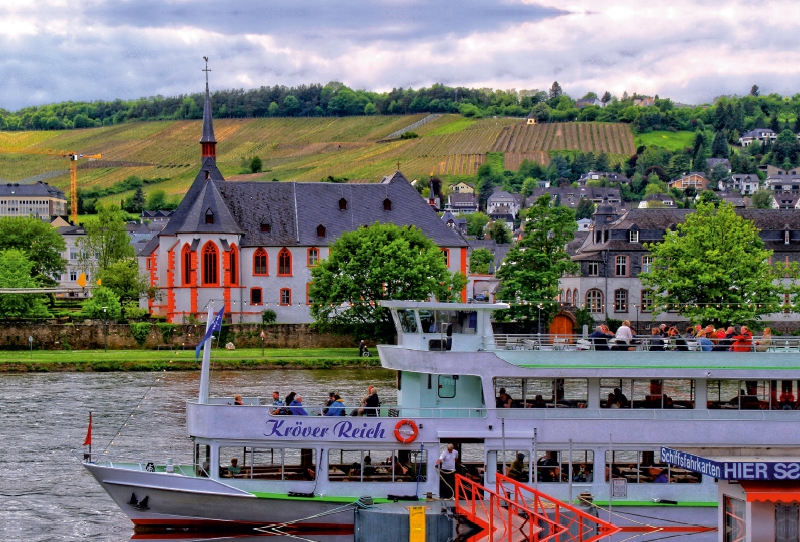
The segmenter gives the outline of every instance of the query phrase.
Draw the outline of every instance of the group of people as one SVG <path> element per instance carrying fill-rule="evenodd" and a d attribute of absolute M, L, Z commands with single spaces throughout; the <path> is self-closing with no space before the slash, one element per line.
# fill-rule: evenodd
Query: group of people
<path fill-rule="evenodd" d="M 688 326 L 683 335 L 676 326 L 669 327 L 665 324 L 651 328 L 651 333 L 647 338 L 635 336 L 630 327 L 630 321 L 625 320 L 615 333 L 611 333 L 605 324 L 598 325 L 593 333 L 589 335 L 595 350 L 635 350 L 638 343 L 645 342 L 649 351 L 664 351 L 671 348 L 677 351 L 689 351 L 689 341 L 695 342 L 700 351 L 725 351 L 736 352 L 767 351 L 772 341 L 772 333 L 770 327 L 764 328 L 761 338 L 754 341 L 752 331 L 746 326 L 729 326 L 716 329 L 710 324 L 704 327 L 700 325 Z"/>
<path fill-rule="evenodd" d="M 273 401 L 270 410 L 271 415 L 283 415 L 306 416 L 310 414 L 304 406 L 302 396 L 295 391 L 291 392 L 282 400 L 279 391 L 273 391 L 272 396 Z M 380 405 L 377 388 L 370 384 L 365 395 L 361 400 L 359 407 L 353 410 L 349 415 L 356 416 L 377 416 Z M 330 392 L 328 399 L 319 413 L 324 416 L 348 416 L 347 408 L 341 396 L 335 392 Z M 243 404 L 239 394 L 234 396 L 235 404 Z"/>

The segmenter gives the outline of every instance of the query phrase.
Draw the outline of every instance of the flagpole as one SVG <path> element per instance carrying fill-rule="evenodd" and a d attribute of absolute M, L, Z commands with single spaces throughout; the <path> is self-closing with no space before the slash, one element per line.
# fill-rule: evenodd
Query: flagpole
<path fill-rule="evenodd" d="M 213 324 L 214 316 L 213 309 L 209 307 L 207 322 L 206 334 L 208 337 L 205 341 L 203 349 L 203 357 L 201 369 L 201 373 L 199 395 L 199 403 L 204 404 L 208 403 L 209 393 L 210 353 L 211 351 L 212 335 L 208 332 Z"/>

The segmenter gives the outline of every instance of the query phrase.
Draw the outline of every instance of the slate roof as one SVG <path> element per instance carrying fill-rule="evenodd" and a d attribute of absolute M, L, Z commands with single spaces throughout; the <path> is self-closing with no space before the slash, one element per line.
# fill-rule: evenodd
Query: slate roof
<path fill-rule="evenodd" d="M 717 164 L 722 164 L 726 166 L 730 171 L 731 167 L 730 162 L 727 158 L 709 158 L 705 160 L 709 170 L 713 169 Z"/>
<path fill-rule="evenodd" d="M 0 196 L 33 197 L 52 197 L 66 199 L 64 192 L 59 189 L 44 182 L 39 181 L 31 184 L 10 183 L 0 184 Z"/>
<path fill-rule="evenodd" d="M 211 209 L 215 214 L 215 224 L 202 224 L 202 229 L 198 229 L 199 212 L 198 201 L 205 201 L 216 206 L 223 203 L 221 199 L 215 198 L 213 192 L 206 195 L 206 172 L 212 181 L 224 181 L 222 174 L 217 168 L 215 158 L 208 157 L 203 160 L 201 168 L 192 184 L 168 223 L 162 231 L 160 235 L 172 235 L 190 232 L 194 233 L 207 232 L 234 233 L 240 231 L 233 220 L 223 215 L 227 214 L 219 209 Z M 223 218 L 225 222 L 225 228 L 230 228 L 231 231 L 225 231 L 222 222 Z M 206 208 L 202 208 L 203 220 Z M 221 219 L 217 220 L 218 215 Z"/>
<path fill-rule="evenodd" d="M 753 138 L 757 138 L 761 137 L 775 134 L 775 132 L 768 128 L 756 128 L 743 134 L 742 134 L 741 138 L 746 138 L 748 137 Z"/>
<path fill-rule="evenodd" d="M 243 234 L 241 246 L 317 246 L 329 244 L 344 233 L 375 222 L 392 223 L 402 226 L 415 225 L 439 246 L 454 247 L 466 246 L 465 241 L 442 221 L 436 212 L 428 205 L 399 171 L 378 183 L 374 183 L 270 182 L 213 182 Z M 325 238 L 316 236 L 319 224 L 325 228 Z M 270 224 L 270 232 L 261 231 L 262 222 Z M 341 211 L 339 203 L 342 198 L 347 201 L 347 208 Z M 391 210 L 384 210 L 384 199 L 391 201 Z"/>
<path fill-rule="evenodd" d="M 203 131 L 200 143 L 216 143 L 213 127 L 213 123 L 210 103 L 208 82 L 206 82 L 203 119 Z"/>
<path fill-rule="evenodd" d="M 478 201 L 478 198 L 472 194 L 463 193 L 452 193 L 448 195 L 450 205 L 454 206 L 458 204 L 473 204 L 477 205 Z"/>

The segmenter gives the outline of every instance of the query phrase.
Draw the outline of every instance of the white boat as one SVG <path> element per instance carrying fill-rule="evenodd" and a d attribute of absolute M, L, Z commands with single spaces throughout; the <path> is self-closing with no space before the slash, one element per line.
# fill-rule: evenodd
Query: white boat
<path fill-rule="evenodd" d="M 619 525 L 634 525 L 638 522 L 716 526 L 718 493 L 715 479 L 659 462 L 661 445 L 703 455 L 711 449 L 739 454 L 749 447 L 797 448 L 800 436 L 794 429 L 799 421 L 798 339 L 775 339 L 766 352 L 655 351 L 640 343 L 635 351 L 603 351 L 584 338 L 494 334 L 490 314 L 507 305 L 385 301 L 397 328 L 398 344 L 378 346 L 382 367 L 397 371 L 397 405 L 381 405 L 374 416 L 338 417 L 316 415 L 292 416 L 271 413 L 271 399 L 246 397 L 240 407 L 229 397 L 209 397 L 207 364 L 202 377 L 199 398 L 187 401 L 187 432 L 193 441 L 193 463 L 175 466 L 153 460 L 118 462 L 100 454 L 82 462 L 138 528 L 224 528 L 288 524 L 294 528 L 351 529 L 358 496 L 369 495 L 378 503 L 399 498 L 417 499 L 445 494 L 435 463 L 442 448 L 452 442 L 460 452 L 462 473 L 492 488 L 500 471 L 558 499 L 575 502 L 581 493 L 591 493 L 599 515 Z M 231 468 L 230 458 L 238 457 L 238 471 Z M 498 401 L 501 387 L 510 396 Z"/>

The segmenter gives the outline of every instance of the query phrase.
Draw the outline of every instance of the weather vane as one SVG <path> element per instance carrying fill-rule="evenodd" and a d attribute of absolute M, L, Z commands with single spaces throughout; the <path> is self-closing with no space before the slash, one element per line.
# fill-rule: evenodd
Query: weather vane
<path fill-rule="evenodd" d="M 206 73 L 206 83 L 208 86 L 208 72 L 212 71 L 209 69 L 208 68 L 208 58 L 209 57 L 205 56 L 203 58 L 205 62 L 205 69 L 201 71 L 207 72 Z"/>

